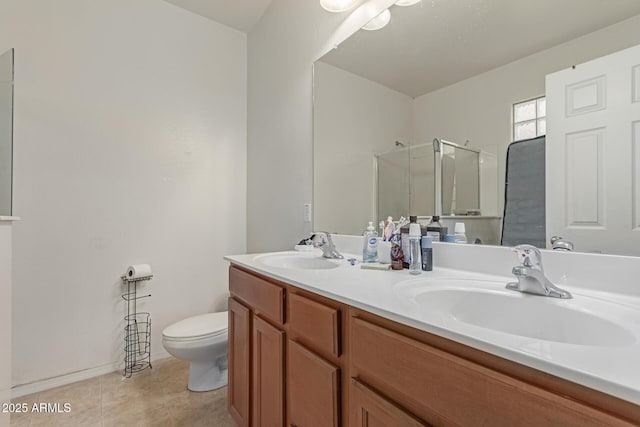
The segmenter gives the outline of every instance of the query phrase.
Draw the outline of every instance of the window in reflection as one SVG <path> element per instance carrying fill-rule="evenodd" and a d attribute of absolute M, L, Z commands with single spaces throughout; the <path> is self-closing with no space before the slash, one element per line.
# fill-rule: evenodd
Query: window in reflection
<path fill-rule="evenodd" d="M 513 109 L 513 141 L 535 138 L 546 134 L 546 97 L 541 97 L 514 104 Z"/>

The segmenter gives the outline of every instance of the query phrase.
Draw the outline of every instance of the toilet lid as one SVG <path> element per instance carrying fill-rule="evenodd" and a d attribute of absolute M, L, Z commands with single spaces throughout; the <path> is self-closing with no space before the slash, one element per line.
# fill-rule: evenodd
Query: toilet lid
<path fill-rule="evenodd" d="M 188 318 L 168 326 L 163 332 L 163 336 L 167 338 L 179 339 L 184 338 L 199 338 L 207 336 L 217 335 L 226 331 L 228 327 L 228 311 L 223 312 L 211 313 Z"/>

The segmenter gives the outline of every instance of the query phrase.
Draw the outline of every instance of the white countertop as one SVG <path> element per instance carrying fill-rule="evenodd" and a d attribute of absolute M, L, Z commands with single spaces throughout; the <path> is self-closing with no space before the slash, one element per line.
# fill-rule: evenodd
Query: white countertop
<path fill-rule="evenodd" d="M 578 304 L 581 296 L 591 300 L 604 299 L 628 308 L 633 315 L 625 314 L 625 320 L 637 339 L 632 344 L 616 346 L 592 346 L 540 340 L 501 332 L 456 321 L 450 321 L 423 309 L 398 292 L 400 282 L 418 277 L 433 281 L 434 285 L 450 279 L 469 279 L 508 283 L 513 281 L 513 277 L 478 273 L 449 268 L 435 267 L 432 272 L 425 272 L 419 276 L 410 275 L 408 270 L 396 271 L 362 270 L 359 264 L 352 266 L 344 260 L 338 268 L 323 270 L 288 269 L 268 266 L 260 261 L 261 254 L 249 254 L 224 257 L 230 262 L 289 284 L 370 312 L 400 323 L 453 340 L 490 353 L 618 397 L 640 405 L 640 298 L 636 295 L 621 294 L 573 286 L 565 283 L 561 287 L 571 292 Z M 567 304 L 577 304 L 567 300 L 561 300 Z M 537 296 L 526 296 L 532 298 L 546 298 Z"/>

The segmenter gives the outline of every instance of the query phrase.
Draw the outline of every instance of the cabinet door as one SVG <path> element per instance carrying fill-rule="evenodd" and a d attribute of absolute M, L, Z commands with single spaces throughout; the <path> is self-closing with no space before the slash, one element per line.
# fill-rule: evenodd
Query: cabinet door
<path fill-rule="evenodd" d="M 288 340 L 287 365 L 288 426 L 293 427 L 323 427 L 339 425 L 339 369 L 294 341 Z"/>
<path fill-rule="evenodd" d="M 251 318 L 250 310 L 231 297 L 228 306 L 229 319 L 228 324 L 229 329 L 228 372 L 228 409 L 231 416 L 239 427 L 248 427 L 250 423 L 250 370 Z"/>
<path fill-rule="evenodd" d="M 260 318 L 254 315 L 253 320 L 253 405 L 253 427 L 266 426 L 270 427 L 275 426 L 281 427 L 284 423 L 284 332 L 276 328 Z"/>
<path fill-rule="evenodd" d="M 355 379 L 352 379 L 349 387 L 350 399 L 350 426 L 355 427 L 425 427 L 427 425 L 406 412 L 369 388 Z"/>

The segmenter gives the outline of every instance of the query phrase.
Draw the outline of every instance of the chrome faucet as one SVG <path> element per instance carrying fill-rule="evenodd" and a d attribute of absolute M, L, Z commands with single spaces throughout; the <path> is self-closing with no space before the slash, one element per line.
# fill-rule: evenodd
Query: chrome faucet
<path fill-rule="evenodd" d="M 536 247 L 529 245 L 520 245 L 513 248 L 519 259 L 520 265 L 513 267 L 512 272 L 516 277 L 518 281 L 506 284 L 506 288 L 511 290 L 538 295 L 556 298 L 566 299 L 573 298 L 569 292 L 559 288 L 552 284 L 544 274 L 541 257 L 541 252 Z"/>
<path fill-rule="evenodd" d="M 558 236 L 553 236 L 550 240 L 551 245 L 553 250 L 572 251 L 574 250 L 574 243 L 562 237 Z"/>
<path fill-rule="evenodd" d="M 307 238 L 307 244 L 310 244 L 317 248 L 322 249 L 323 257 L 327 258 L 336 259 L 340 259 L 345 258 L 337 250 L 335 247 L 330 234 L 327 232 L 323 232 L 314 232 L 308 240 Z"/>

